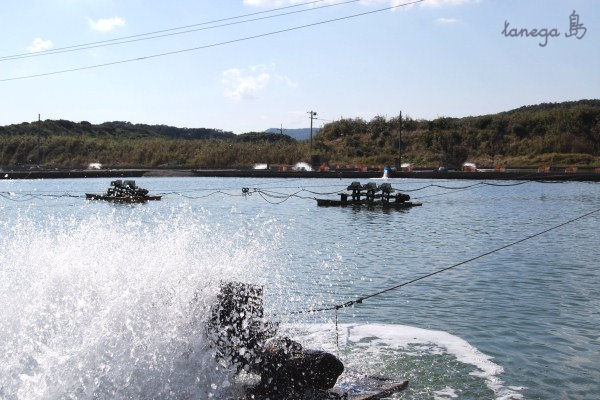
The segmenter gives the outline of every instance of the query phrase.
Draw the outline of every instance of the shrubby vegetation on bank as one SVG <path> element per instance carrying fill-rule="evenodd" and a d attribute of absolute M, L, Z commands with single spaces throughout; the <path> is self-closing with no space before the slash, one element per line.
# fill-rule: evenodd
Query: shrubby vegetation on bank
<path fill-rule="evenodd" d="M 317 148 L 332 159 L 360 160 L 366 163 L 392 163 L 401 148 L 402 159 L 424 165 L 433 165 L 444 163 L 458 165 L 467 160 L 490 166 L 501 164 L 518 165 L 537 165 L 541 163 L 600 164 L 600 100 L 582 100 L 582 101 L 522 107 L 508 112 L 474 117 L 456 118 L 439 118 L 431 120 L 402 119 L 401 134 L 399 118 L 386 119 L 378 116 L 367 122 L 361 119 L 346 119 L 327 124 L 316 137 Z"/>
<path fill-rule="evenodd" d="M 156 138 L 133 139 L 96 138 L 79 135 L 50 136 L 45 138 L 33 135 L 23 135 L 10 137 L 0 136 L 0 165 L 11 166 L 38 165 L 48 167 L 59 167 L 80 168 L 86 166 L 91 162 L 99 162 L 108 167 L 150 168 L 155 167 L 226 168 L 242 168 L 261 162 L 292 164 L 303 158 L 306 151 L 297 143 L 279 142 L 275 143 L 263 142 L 242 142 L 231 140 L 188 140 Z"/>
<path fill-rule="evenodd" d="M 344 119 L 329 123 L 315 136 L 313 153 L 319 154 L 332 162 L 393 165 L 401 148 L 402 160 L 425 166 L 436 166 L 442 164 L 458 165 L 467 160 L 483 165 L 537 166 L 542 164 L 563 165 L 600 165 L 600 100 L 582 100 L 575 102 L 569 102 L 522 107 L 508 112 L 474 117 L 423 120 L 376 117 L 369 121 L 358 119 Z M 132 124 L 125 122 L 111 122 L 95 125 L 86 122 L 48 121 L 0 127 L 0 166 L 8 167 L 37 165 L 49 167 L 63 167 L 80 168 L 94 161 L 113 167 L 243 168 L 258 163 L 279 163 L 290 164 L 311 158 L 308 142 L 299 142 L 285 135 L 262 132 L 252 132 L 241 135 L 208 128 L 189 129 L 157 125 Z"/>

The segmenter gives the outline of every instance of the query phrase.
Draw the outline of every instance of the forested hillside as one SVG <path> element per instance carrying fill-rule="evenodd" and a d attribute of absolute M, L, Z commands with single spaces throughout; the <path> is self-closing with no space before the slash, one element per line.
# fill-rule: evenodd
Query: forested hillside
<path fill-rule="evenodd" d="M 369 121 L 358 119 L 344 119 L 327 124 L 316 137 L 316 148 L 333 159 L 346 160 L 361 160 L 374 163 L 389 163 L 401 153 L 402 159 L 423 165 L 432 165 L 443 163 L 458 165 L 467 160 L 491 166 L 495 164 L 524 165 L 538 165 L 542 163 L 579 164 L 600 164 L 600 100 L 581 100 L 583 101 L 528 106 L 496 114 L 459 118 L 439 118 L 432 120 L 416 120 L 406 117 L 400 122 L 398 118 L 388 119 L 376 117 Z"/>
<path fill-rule="evenodd" d="M 464 161 L 473 161 L 483 166 L 535 166 L 543 164 L 558 165 L 600 166 L 600 100 L 580 100 L 582 101 L 534 105 L 496 114 L 459 118 L 441 118 L 425 120 L 376 117 L 369 121 L 361 119 L 343 119 L 326 124 L 314 137 L 313 154 L 319 154 L 331 162 L 393 165 L 400 154 L 403 162 L 411 162 L 424 167 L 434 167 L 444 164 L 460 165 Z M 215 129 L 201 128 L 179 128 L 162 125 L 133 124 L 126 122 L 108 122 L 96 125 L 86 122 L 48 121 L 25 123 L 0 127 L 0 168 L 27 168 L 31 166 L 81 168 L 95 161 L 111 167 L 243 168 L 258 163 L 292 163 L 309 160 L 311 152 L 308 143 L 276 133 L 254 132 L 239 135 Z"/>
<path fill-rule="evenodd" d="M 160 137 L 178 139 L 231 139 L 236 137 L 233 133 L 216 129 L 202 128 L 181 128 L 163 125 L 131 124 L 133 123 L 119 121 L 107 122 L 96 125 L 83 121 L 78 123 L 66 120 L 47 120 L 39 122 L 29 123 L 26 122 L 19 124 L 0 127 L 0 135 L 37 135 L 45 137 L 53 135 L 73 135 L 94 137 L 135 138 Z"/>

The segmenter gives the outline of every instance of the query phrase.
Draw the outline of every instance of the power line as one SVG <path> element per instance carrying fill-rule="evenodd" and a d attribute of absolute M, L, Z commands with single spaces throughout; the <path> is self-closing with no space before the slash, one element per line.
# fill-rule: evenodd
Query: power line
<path fill-rule="evenodd" d="M 594 210 L 581 215 L 564 222 L 518 240 L 466 260 L 407 281 L 398 284 L 376 292 L 371 293 L 343 303 L 327 307 L 296 311 L 287 314 L 291 315 L 330 311 L 335 311 L 363 303 L 363 301 L 382 295 L 391 291 L 396 290 L 408 285 L 442 273 L 471 262 L 482 258 L 526 241 L 542 235 L 587 217 L 593 214 L 600 212 L 600 208 Z"/>
<path fill-rule="evenodd" d="M 185 34 L 218 28 L 236 25 L 263 20 L 312 11 L 359 2 L 360 0 L 348 0 L 338 3 L 328 4 L 316 7 L 265 16 L 239 21 L 182 31 L 167 33 L 151 36 L 148 34 L 135 35 L 138 36 L 146 36 L 125 40 L 118 40 L 114 39 L 108 43 L 93 44 L 87 45 L 78 45 L 74 48 L 69 47 L 50 50 L 44 52 L 30 53 L 25 53 L 20 55 L 0 57 L 0 62 L 43 56 L 79 51 L 97 48 L 131 43 Z"/>
<path fill-rule="evenodd" d="M 133 58 L 104 63 L 72 68 L 50 72 L 0 79 L 0 82 L 4 82 L 34 78 L 49 76 L 79 71 L 99 68 L 156 58 L 200 50 L 232 44 L 294 31 L 322 25 L 335 22 L 347 20 L 373 14 L 379 13 L 422 2 L 426 0 L 416 0 L 414 1 L 346 16 L 345 16 L 292 27 L 284 29 L 241 38 L 184 49 L 154 54 Z"/>
<path fill-rule="evenodd" d="M 200 23 L 165 29 L 139 34 L 119 37 L 105 40 L 84 43 L 57 48 L 45 50 L 35 53 L 40 55 L 48 53 L 49 54 L 57 51 L 98 44 L 107 43 L 145 36 L 186 29 L 216 23 L 258 15 L 271 13 L 272 12 L 320 3 L 326 0 L 315 0 L 271 9 L 257 12 L 240 15 L 202 22 Z M 31 53 L 20 53 L 6 56 L 1 56 L 0 60 L 16 58 L 23 56 L 31 55 Z"/>

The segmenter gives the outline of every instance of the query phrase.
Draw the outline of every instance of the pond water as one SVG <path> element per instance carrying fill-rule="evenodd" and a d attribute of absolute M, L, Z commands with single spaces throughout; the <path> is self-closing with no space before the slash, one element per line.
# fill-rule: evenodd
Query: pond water
<path fill-rule="evenodd" d="M 0 181 L 0 375 L 0 399 L 65 399 L 228 398 L 240 390 L 228 372 L 215 363 L 203 335 L 203 321 L 222 280 L 238 280 L 264 285 L 268 315 L 282 322 L 281 330 L 308 346 L 338 353 L 347 368 L 339 383 L 350 386 L 357 376 L 378 374 L 411 381 L 408 389 L 398 399 L 597 399 L 600 395 L 600 214 L 593 215 L 533 239 L 339 312 L 337 335 L 333 312 L 295 315 L 289 312 L 341 303 L 465 260 L 600 207 L 600 185 L 587 183 L 528 183 L 517 186 L 476 186 L 462 191 L 432 187 L 409 193 L 424 206 L 402 211 L 317 207 L 311 196 L 332 197 L 303 191 L 295 197 L 242 196 L 241 187 L 259 188 L 285 195 L 304 188 L 316 192 L 334 192 L 347 186 L 351 180 L 195 178 L 144 178 L 136 182 L 154 193 L 165 193 L 162 201 L 136 205 L 118 205 L 86 200 L 80 195 L 106 191 L 110 179 Z M 396 189 L 412 190 L 434 183 L 460 188 L 473 182 L 387 179 Z M 192 308 L 193 297 L 203 299 Z"/>

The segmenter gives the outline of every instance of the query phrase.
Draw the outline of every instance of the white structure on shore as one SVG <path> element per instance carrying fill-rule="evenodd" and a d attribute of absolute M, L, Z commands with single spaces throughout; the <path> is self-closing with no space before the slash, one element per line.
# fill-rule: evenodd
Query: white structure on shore
<path fill-rule="evenodd" d="M 298 162 L 291 168 L 295 171 L 311 171 L 313 170 L 311 166 L 308 163 L 304 162 Z"/>

